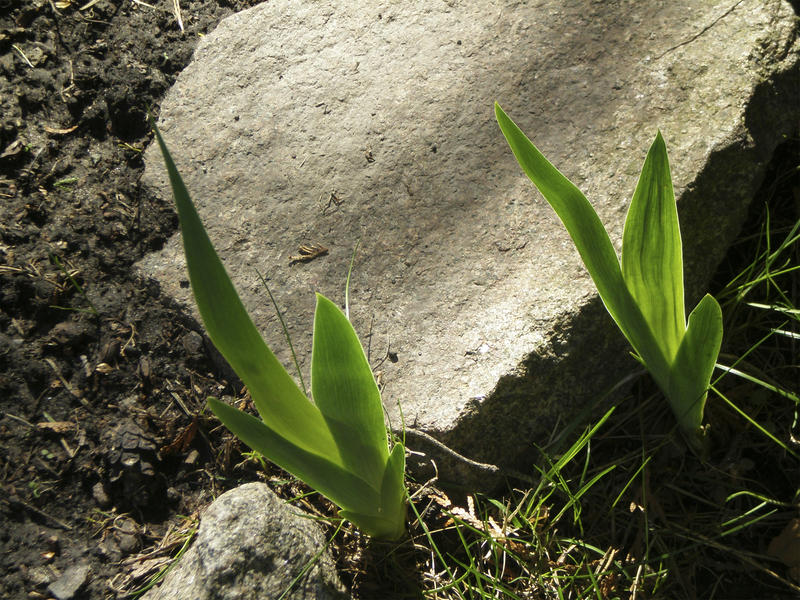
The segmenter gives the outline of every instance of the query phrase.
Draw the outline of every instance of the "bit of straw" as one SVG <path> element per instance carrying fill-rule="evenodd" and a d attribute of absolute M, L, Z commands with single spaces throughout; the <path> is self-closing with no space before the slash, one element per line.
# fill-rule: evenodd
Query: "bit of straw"
<path fill-rule="evenodd" d="M 179 28 L 183 33 L 184 29 L 179 1 L 180 0 L 173 0 L 173 4 L 174 14 Z"/>
<path fill-rule="evenodd" d="M 25 54 L 21 49 L 20 47 L 15 44 L 12 44 L 12 48 L 17 51 L 24 61 L 27 63 L 30 68 L 34 68 L 34 66 Z"/>

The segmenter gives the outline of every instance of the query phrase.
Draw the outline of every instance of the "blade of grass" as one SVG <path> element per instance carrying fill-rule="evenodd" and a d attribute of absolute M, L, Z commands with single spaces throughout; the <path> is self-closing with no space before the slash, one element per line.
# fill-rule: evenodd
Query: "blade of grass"
<path fill-rule="evenodd" d="M 272 293 L 263 275 L 256 268 L 256 272 L 261 282 L 268 294 L 276 314 L 279 319 L 283 333 L 289 347 L 296 373 L 300 381 L 301 386 L 304 396 L 308 393 L 301 370 L 290 335 L 282 314 Z"/>
<path fill-rule="evenodd" d="M 91 312 L 95 316 L 100 315 L 93 303 L 88 297 L 83 289 L 63 265 L 59 259 L 55 254 L 50 253 L 50 258 L 68 279 L 73 286 L 86 301 L 90 307 L 87 312 Z M 65 308 L 63 310 L 69 310 L 71 309 Z M 61 306 L 56 308 L 62 308 Z"/>
<path fill-rule="evenodd" d="M 746 412 L 742 410 L 733 402 L 712 385 L 712 390 L 729 406 L 749 423 L 766 437 L 778 445 L 786 452 L 798 460 L 800 460 L 800 455 L 790 448 L 781 440 L 756 421 L 749 416 Z"/>

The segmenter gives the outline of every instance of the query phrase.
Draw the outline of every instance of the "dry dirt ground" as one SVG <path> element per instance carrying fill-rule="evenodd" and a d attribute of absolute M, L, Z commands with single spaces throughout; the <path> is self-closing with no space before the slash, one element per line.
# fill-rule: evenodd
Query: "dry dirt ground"
<path fill-rule="evenodd" d="M 178 225 L 172 207 L 158 202 L 141 190 L 142 150 L 151 140 L 145 112 L 154 107 L 188 61 L 198 39 L 225 16 L 256 3 L 245 0 L 181 1 L 183 33 L 168 1 L 155 0 L 155 6 L 136 1 L 0 0 L 0 337 L 0 598 L 48 598 L 47 587 L 72 565 L 90 566 L 79 598 L 103 598 L 136 585 L 120 562 L 163 541 L 168 528 L 181 531 L 179 515 L 188 515 L 248 474 L 232 470 L 239 461 L 235 452 L 224 454 L 208 423 L 198 416 L 208 394 L 227 391 L 207 357 L 198 326 L 160 294 L 157 284 L 137 278 L 131 265 L 145 253 L 161 246 Z M 166 541 L 175 545 L 183 538 L 173 533 Z"/>
<path fill-rule="evenodd" d="M 253 461 L 243 461 L 242 449 L 202 412 L 207 395 L 239 394 L 212 360 L 196 322 L 162 295 L 156 283 L 137 277 L 131 265 L 146 253 L 159 248 L 178 227 L 172 206 L 158 201 L 138 184 L 143 170 L 142 151 L 152 139 L 145 118 L 149 106 L 157 113 L 160 99 L 189 60 L 197 39 L 225 16 L 255 4 L 256 0 L 181 0 L 182 32 L 170 0 L 0 0 L 0 417 L 0 598 L 50 598 L 50 584 L 82 585 L 76 599 L 118 598 L 144 584 L 183 544 L 197 519 L 191 518 L 215 496 L 242 481 L 258 478 Z"/>

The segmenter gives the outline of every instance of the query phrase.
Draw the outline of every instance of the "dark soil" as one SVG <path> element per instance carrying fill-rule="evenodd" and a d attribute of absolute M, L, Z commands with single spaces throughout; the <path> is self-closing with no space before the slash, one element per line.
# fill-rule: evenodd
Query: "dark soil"
<path fill-rule="evenodd" d="M 144 584 L 181 545 L 197 511 L 221 492 L 256 476 L 237 445 L 203 411 L 207 395 L 240 394 L 211 361 L 199 325 L 161 293 L 156 283 L 138 277 L 132 265 L 145 254 L 161 247 L 178 226 L 173 208 L 152 196 L 138 184 L 143 171 L 142 150 L 152 141 L 146 119 L 148 107 L 157 113 L 160 99 L 189 60 L 198 38 L 224 17 L 258 2 L 254 0 L 182 0 L 182 32 L 167 0 L 103 0 L 73 4 L 68 0 L 0 0 L 0 373 L 0 598 L 49 598 L 48 586 L 73 576 L 83 585 L 75 598 L 118 598 Z M 133 562 L 147 552 L 151 561 Z M 86 571 L 67 570 L 75 566 L 88 566 Z"/>
<path fill-rule="evenodd" d="M 207 395 L 229 392 L 207 357 L 197 325 L 161 295 L 157 285 L 136 276 L 132 264 L 146 253 L 160 247 L 178 226 L 172 206 L 160 203 L 141 189 L 142 150 L 151 140 L 146 118 L 189 60 L 198 39 L 223 17 L 257 3 L 246 0 L 181 1 L 184 32 L 180 31 L 170 2 L 156 1 L 156 8 L 127 0 L 102 0 L 81 11 L 84 1 L 0 0 L 0 337 L 0 598 L 49 598 L 47 587 L 74 564 L 91 567 L 79 598 L 114 597 L 113 587 L 131 589 L 145 577 L 129 578 L 130 567 L 119 562 L 160 540 L 179 515 L 190 515 L 214 495 L 236 483 L 231 455 L 220 457 L 219 447 L 210 445 L 209 425 L 199 417 Z"/>

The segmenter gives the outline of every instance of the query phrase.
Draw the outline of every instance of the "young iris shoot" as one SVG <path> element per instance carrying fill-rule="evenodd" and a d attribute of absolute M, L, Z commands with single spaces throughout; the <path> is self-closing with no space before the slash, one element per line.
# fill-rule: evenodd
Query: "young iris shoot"
<path fill-rule="evenodd" d="M 620 261 L 601 221 L 591 205 L 580 191 L 550 163 L 496 103 L 495 112 L 499 125 L 519 164 L 563 222 L 597 288 L 605 307 L 669 401 L 680 428 L 693 450 L 702 453 L 705 449 L 703 414 L 711 377 L 719 353 L 722 337 L 722 315 L 717 300 L 706 294 L 686 320 L 684 302 L 682 244 L 665 142 L 659 131 L 646 157 L 625 221 Z"/>
<path fill-rule="evenodd" d="M 389 449 L 380 393 L 358 337 L 348 319 L 334 303 L 318 293 L 314 322 L 311 369 L 312 402 L 299 387 L 267 346 L 251 320 L 210 241 L 182 180 L 154 122 L 153 127 L 165 161 L 179 216 L 188 271 L 194 296 L 209 337 L 247 387 L 261 418 L 256 418 L 211 397 L 208 404 L 218 418 L 243 442 L 327 497 L 341 508 L 340 515 L 375 537 L 393 539 L 401 537 L 405 531 L 406 495 L 404 484 L 405 454 L 403 444 L 397 442 Z"/>

